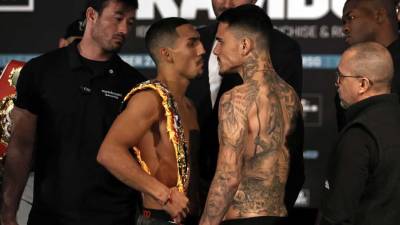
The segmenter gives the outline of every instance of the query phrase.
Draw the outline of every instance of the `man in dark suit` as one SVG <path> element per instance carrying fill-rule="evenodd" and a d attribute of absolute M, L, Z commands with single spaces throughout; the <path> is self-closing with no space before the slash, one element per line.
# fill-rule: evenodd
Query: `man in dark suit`
<path fill-rule="evenodd" d="M 390 93 L 391 86 L 394 70 L 391 53 L 383 46 L 375 42 L 362 42 L 353 45 L 343 53 L 339 65 L 335 84 L 342 105 L 346 107 L 346 124 L 340 133 L 334 147 L 330 160 L 329 168 L 324 185 L 320 225 L 364 225 L 368 224 L 391 225 L 398 225 L 400 218 L 400 209 L 398 205 L 400 198 L 399 178 L 400 174 L 400 165 L 397 161 L 400 157 L 400 141 L 399 137 L 400 129 L 400 108 L 398 96 Z"/>
<path fill-rule="evenodd" d="M 215 171 L 219 147 L 218 138 L 218 107 L 220 98 L 222 94 L 237 85 L 241 84 L 242 80 L 238 74 L 233 74 L 220 76 L 218 72 L 218 63 L 216 58 L 212 51 L 215 45 L 215 37 L 218 24 L 214 23 L 208 26 L 204 27 L 198 29 L 201 36 L 201 40 L 206 51 L 205 56 L 205 64 L 203 74 L 191 81 L 187 92 L 187 96 L 192 99 L 197 109 L 201 135 L 201 149 L 199 158 L 201 159 L 201 174 L 202 186 L 205 193 L 201 193 L 204 201 L 207 194 L 206 192 L 214 175 Z M 297 42 L 274 28 L 270 22 L 270 52 L 273 66 L 277 73 L 289 84 L 293 87 L 297 94 L 301 97 L 302 85 L 302 63 L 300 47 Z M 291 153 L 291 170 L 288 181 L 285 199 L 288 210 L 292 207 L 303 184 L 304 180 L 304 174 L 303 155 L 298 153 Z M 212 0 L 213 8 L 217 17 L 225 10 L 245 4 L 255 4 L 256 0 Z M 303 121 L 299 121 L 300 126 L 295 144 L 301 148 L 303 147 Z M 296 170 L 296 174 L 292 173 Z"/>

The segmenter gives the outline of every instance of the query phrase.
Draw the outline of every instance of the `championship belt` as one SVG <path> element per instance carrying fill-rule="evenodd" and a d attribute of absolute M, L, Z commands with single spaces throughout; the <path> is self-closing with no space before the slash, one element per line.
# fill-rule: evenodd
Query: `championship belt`
<path fill-rule="evenodd" d="M 151 89 L 157 92 L 162 100 L 162 104 L 164 109 L 167 122 L 167 130 L 169 138 L 174 147 L 177 164 L 178 171 L 177 187 L 180 192 L 186 192 L 188 187 L 189 181 L 189 165 L 187 151 L 188 147 L 184 140 L 184 132 L 181 120 L 177 110 L 177 106 L 171 94 L 165 86 L 159 81 L 147 81 L 140 84 L 134 88 L 125 96 L 124 100 L 124 104 L 129 100 L 131 96 L 138 92 L 142 90 Z M 139 163 L 144 171 L 151 174 L 149 169 L 146 164 L 141 158 L 140 153 L 140 149 L 134 147 L 133 150 Z"/>
<path fill-rule="evenodd" d="M 18 78 L 20 72 L 25 63 L 20 61 L 12 60 L 5 66 L 0 76 L 0 133 L 0 161 L 5 156 L 8 143 L 10 139 L 11 126 L 11 122 L 10 113 L 14 106 L 13 100 L 15 99 L 16 95 L 16 85 Z"/>

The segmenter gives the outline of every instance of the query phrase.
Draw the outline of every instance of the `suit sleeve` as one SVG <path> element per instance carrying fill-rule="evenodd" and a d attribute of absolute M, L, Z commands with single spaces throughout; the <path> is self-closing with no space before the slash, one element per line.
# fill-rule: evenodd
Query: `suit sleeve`
<path fill-rule="evenodd" d="M 280 77 L 284 79 L 287 83 L 293 87 L 300 99 L 302 95 L 303 81 L 303 75 L 302 60 L 301 49 L 299 45 L 296 41 L 284 34 L 274 30 L 271 34 L 271 39 L 270 52 L 273 65 L 276 71 Z"/>
<path fill-rule="evenodd" d="M 294 133 L 288 138 L 289 151 L 290 155 L 290 164 L 288 178 L 285 190 L 285 204 L 287 208 L 289 215 L 290 215 L 296 200 L 301 189 L 304 183 L 305 178 L 304 165 L 303 152 L 304 128 L 304 124 L 302 115 L 299 115 L 297 120 L 296 129 Z"/>
<path fill-rule="evenodd" d="M 360 127 L 353 128 L 350 128 L 339 142 L 335 151 L 332 156 L 331 170 L 325 183 L 324 196 L 321 213 L 321 220 L 320 225 L 336 225 L 353 224 L 353 216 L 355 211 L 358 206 L 366 182 L 368 177 L 368 171 L 370 167 L 371 156 L 377 155 L 378 149 L 373 139 L 365 130 Z"/>
<path fill-rule="evenodd" d="M 293 87 L 300 98 L 302 97 L 303 81 L 303 75 L 302 58 L 300 46 L 296 43 L 291 50 L 291 52 L 287 55 L 289 64 L 287 65 L 288 73 L 290 78 L 289 80 L 289 84 Z"/>

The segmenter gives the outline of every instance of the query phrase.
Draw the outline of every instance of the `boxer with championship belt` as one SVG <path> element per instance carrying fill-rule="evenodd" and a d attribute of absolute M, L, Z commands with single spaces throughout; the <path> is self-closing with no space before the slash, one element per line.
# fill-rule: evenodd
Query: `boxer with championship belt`
<path fill-rule="evenodd" d="M 5 66 L 0 76 L 0 132 L 1 130 L 0 137 L 0 161 L 5 156 L 8 143 L 9 142 L 11 125 L 10 113 L 14 106 L 13 100 L 16 96 L 16 85 L 18 78 L 20 72 L 25 63 L 20 61 L 12 60 Z"/>
<path fill-rule="evenodd" d="M 182 223 L 186 225 L 198 224 L 198 218 L 200 214 L 200 207 L 198 193 L 198 165 L 199 143 L 200 139 L 195 107 L 185 95 L 189 80 L 202 73 L 204 49 L 200 41 L 200 35 L 187 20 L 175 17 L 163 19 L 151 25 L 146 34 L 146 46 L 155 62 L 157 69 L 157 75 L 155 80 L 143 83 L 133 89 L 124 100 L 126 106 L 113 123 L 100 148 L 97 158 L 98 162 L 111 172 L 115 176 L 127 185 L 142 193 L 142 212 L 135 225 L 165 225 Z M 130 149 L 134 149 L 138 161 L 132 156 Z"/>

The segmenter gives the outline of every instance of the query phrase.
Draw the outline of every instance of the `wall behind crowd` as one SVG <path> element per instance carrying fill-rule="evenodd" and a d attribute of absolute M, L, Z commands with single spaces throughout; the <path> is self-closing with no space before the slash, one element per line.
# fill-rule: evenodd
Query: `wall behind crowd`
<path fill-rule="evenodd" d="M 345 48 L 340 20 L 342 8 L 346 0 L 258 0 L 258 5 L 263 7 L 272 19 L 275 27 L 298 41 L 302 49 L 304 74 L 303 83 L 303 96 L 302 101 L 306 128 L 304 153 L 306 174 L 306 182 L 296 204 L 300 207 L 319 207 L 325 171 L 329 157 L 337 132 L 333 100 L 335 93 L 334 81 L 335 77 L 335 70 L 341 53 Z M 62 36 L 67 25 L 80 15 L 85 1 L 79 0 L 1 0 L 0 5 L 0 27 L 2 31 L 0 37 L 0 67 L 3 67 L 11 59 L 26 61 L 33 57 L 57 47 L 58 38 Z M 215 19 L 210 0 L 139 0 L 139 8 L 136 25 L 133 31 L 121 53 L 123 59 L 140 70 L 144 74 L 149 77 L 154 77 L 154 65 L 144 48 L 144 36 L 147 29 L 152 22 L 162 17 L 180 16 L 190 20 L 196 25 L 200 26 L 215 22 Z"/>

